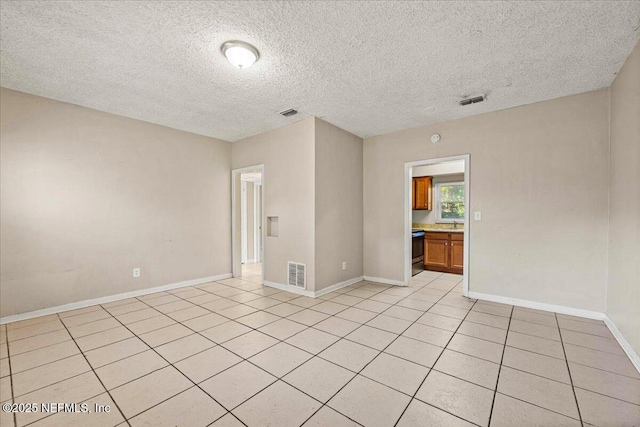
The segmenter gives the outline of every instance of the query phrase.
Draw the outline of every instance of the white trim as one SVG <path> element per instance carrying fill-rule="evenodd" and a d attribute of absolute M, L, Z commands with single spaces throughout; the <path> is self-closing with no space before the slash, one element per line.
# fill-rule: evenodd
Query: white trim
<path fill-rule="evenodd" d="M 354 278 L 341 282 L 335 284 L 314 292 L 314 297 L 318 297 L 337 290 L 351 285 L 359 282 L 363 280 L 363 275 L 358 277 Z"/>
<path fill-rule="evenodd" d="M 599 320 L 603 320 L 606 325 L 616 340 L 620 345 L 636 369 L 640 372 L 640 357 L 617 327 L 613 321 L 607 314 L 599 312 L 574 308 L 570 307 L 531 301 L 495 295 L 473 292 L 469 292 L 469 297 L 471 298 L 505 304 L 568 315 Z"/>
<path fill-rule="evenodd" d="M 441 216 L 440 203 L 441 205 L 440 192 L 440 188 L 443 186 L 460 185 L 464 186 L 464 182 L 456 181 L 458 182 L 439 182 L 434 184 L 434 200 L 435 198 L 434 208 L 436 212 L 436 223 L 459 223 L 464 220 L 455 219 L 449 218 L 442 218 Z M 465 204 L 465 213 L 467 208 Z M 466 193 L 466 186 L 465 191 Z"/>
<path fill-rule="evenodd" d="M 606 314 L 604 316 L 604 322 L 627 355 L 636 369 L 637 369 L 640 374 L 640 357 L 616 326 L 612 319 Z"/>
<path fill-rule="evenodd" d="M 225 273 L 225 274 L 190 280 L 149 288 L 108 296 L 87 300 L 80 301 L 62 305 L 19 314 L 7 316 L 0 318 L 0 324 L 4 324 L 43 316 L 77 309 L 92 306 L 144 295 L 191 286 L 222 280 L 232 277 L 232 273 Z"/>
<path fill-rule="evenodd" d="M 261 262 L 261 249 L 259 227 L 259 223 L 258 219 L 262 214 L 258 208 L 258 195 L 262 190 L 262 186 L 261 182 L 255 182 L 254 185 L 253 195 L 254 199 L 253 203 L 254 211 L 254 216 L 253 214 L 254 222 L 254 262 Z"/>
<path fill-rule="evenodd" d="M 313 291 L 308 291 L 304 289 L 299 288 L 274 282 L 263 280 L 263 285 L 274 288 L 293 293 L 313 298 L 315 296 Z"/>
<path fill-rule="evenodd" d="M 605 313 L 564 306 L 526 300 L 476 292 L 469 292 L 469 298 L 471 298 L 493 302 L 540 310 L 581 317 L 599 320 L 605 320 Z"/>
<path fill-rule="evenodd" d="M 361 281 L 364 279 L 362 275 L 358 277 L 354 278 L 341 282 L 335 284 L 317 291 L 310 291 L 291 286 L 286 285 L 274 282 L 265 281 L 262 283 L 266 286 L 313 298 L 317 298 L 318 297 L 334 291 L 348 286 Z"/>
<path fill-rule="evenodd" d="M 408 286 L 408 283 L 406 283 L 402 281 L 390 279 L 375 277 L 367 276 L 363 276 L 364 280 L 384 284 L 399 286 Z"/>
<path fill-rule="evenodd" d="M 247 181 L 241 180 L 241 262 L 246 264 L 248 253 L 248 236 L 247 232 L 248 226 L 247 195 Z"/>
<path fill-rule="evenodd" d="M 236 176 L 245 172 L 260 170 L 262 177 L 261 183 L 263 192 L 261 202 L 261 211 L 263 227 L 262 228 L 262 244 L 265 245 L 265 236 L 266 230 L 264 226 L 266 222 L 265 201 L 265 168 L 264 164 L 257 165 L 231 170 L 231 182 L 232 186 L 231 201 L 231 219 L 232 224 L 231 237 L 232 243 L 231 247 L 232 253 L 232 277 L 240 277 L 242 272 L 241 253 L 240 259 L 236 259 L 236 237 L 238 225 L 236 219 Z M 262 277 L 265 278 L 265 266 L 266 250 L 263 248 L 261 263 L 262 267 Z"/>
<path fill-rule="evenodd" d="M 471 206 L 470 201 L 470 154 L 454 156 L 410 162 L 405 163 L 404 202 L 405 217 L 404 226 L 404 281 L 403 285 L 408 286 L 411 278 L 411 247 L 411 232 L 412 222 L 411 195 L 412 171 L 413 167 L 435 164 L 459 160 L 464 160 L 465 210 L 464 228 L 463 275 L 463 296 L 469 296 L 470 259 L 470 210 Z M 398 281 L 393 281 L 397 283 L 388 283 L 391 284 L 398 284 Z"/>

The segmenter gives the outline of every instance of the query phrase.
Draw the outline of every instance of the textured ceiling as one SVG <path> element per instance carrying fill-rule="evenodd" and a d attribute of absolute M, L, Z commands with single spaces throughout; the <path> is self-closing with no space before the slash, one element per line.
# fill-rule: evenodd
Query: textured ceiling
<path fill-rule="evenodd" d="M 272 129 L 312 114 L 363 137 L 608 87 L 639 37 L 640 2 L 588 1 L 558 2 L 183 2 L 1 1 L 1 86 L 231 141 Z M 234 38 L 255 44 L 262 57 L 251 69 L 239 70 L 230 65 L 219 51 L 221 43 Z M 463 108 L 458 106 L 460 98 L 487 92 L 488 101 Z M 291 107 L 301 112 L 287 119 L 277 113 Z"/>

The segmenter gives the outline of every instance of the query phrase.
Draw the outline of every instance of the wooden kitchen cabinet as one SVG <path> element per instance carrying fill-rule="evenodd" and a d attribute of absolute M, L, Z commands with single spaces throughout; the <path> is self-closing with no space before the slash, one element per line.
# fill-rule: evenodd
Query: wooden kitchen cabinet
<path fill-rule="evenodd" d="M 464 244 L 464 237 L 463 233 L 457 233 L 435 232 L 431 233 L 427 232 L 425 235 L 425 248 L 424 252 L 425 268 L 427 270 L 459 274 L 463 274 Z"/>
<path fill-rule="evenodd" d="M 412 185 L 412 206 L 413 210 L 432 210 L 433 200 L 433 192 L 432 177 L 428 177 L 419 177 L 413 178 Z"/>

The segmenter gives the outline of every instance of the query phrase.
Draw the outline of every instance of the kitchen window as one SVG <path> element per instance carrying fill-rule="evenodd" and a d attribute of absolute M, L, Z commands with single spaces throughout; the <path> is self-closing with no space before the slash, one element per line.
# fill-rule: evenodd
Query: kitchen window
<path fill-rule="evenodd" d="M 441 223 L 449 223 L 458 222 L 463 223 L 465 214 L 465 191 L 464 182 L 452 182 L 448 183 L 439 183 L 435 184 L 436 209 L 436 222 Z"/>

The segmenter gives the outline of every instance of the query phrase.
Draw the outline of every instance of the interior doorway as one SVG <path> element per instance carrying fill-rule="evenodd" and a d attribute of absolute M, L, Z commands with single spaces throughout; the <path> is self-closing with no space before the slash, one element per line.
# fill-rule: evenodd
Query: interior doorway
<path fill-rule="evenodd" d="M 264 232 L 263 228 L 264 216 L 264 169 L 263 164 L 251 167 L 232 170 L 232 258 L 233 262 L 232 271 L 233 277 L 241 277 L 245 280 L 262 283 L 264 276 Z"/>
<path fill-rule="evenodd" d="M 470 156 L 466 154 L 452 157 L 430 159 L 405 163 L 405 192 L 404 203 L 405 209 L 404 282 L 408 284 L 413 274 L 417 272 L 416 265 L 422 263 L 425 269 L 452 274 L 462 274 L 463 295 L 467 297 L 469 292 L 470 226 L 470 173 Z M 415 250 L 418 246 L 417 239 L 423 239 L 424 249 L 416 258 Z M 416 237 L 414 231 L 423 230 L 424 234 Z"/>

